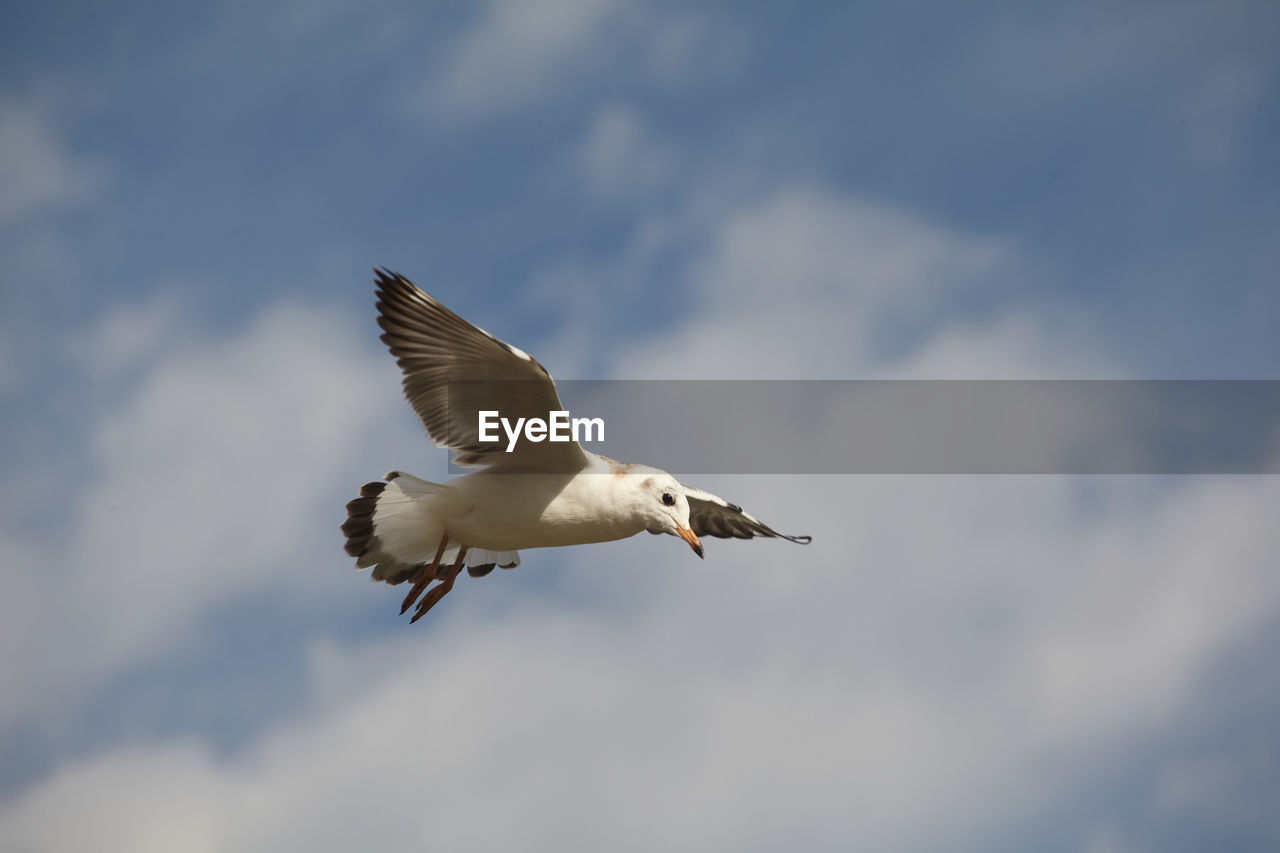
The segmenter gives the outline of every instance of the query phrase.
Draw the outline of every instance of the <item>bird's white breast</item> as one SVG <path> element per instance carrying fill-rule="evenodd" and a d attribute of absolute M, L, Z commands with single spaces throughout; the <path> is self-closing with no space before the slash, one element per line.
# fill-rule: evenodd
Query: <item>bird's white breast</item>
<path fill-rule="evenodd" d="M 451 539 L 476 547 L 495 550 L 517 550 L 541 547 L 551 547 L 616 540 L 634 535 L 645 528 L 644 521 L 637 514 L 619 478 L 607 473 L 551 474 L 497 473 L 483 471 L 449 482 L 454 513 L 445 522 Z"/>

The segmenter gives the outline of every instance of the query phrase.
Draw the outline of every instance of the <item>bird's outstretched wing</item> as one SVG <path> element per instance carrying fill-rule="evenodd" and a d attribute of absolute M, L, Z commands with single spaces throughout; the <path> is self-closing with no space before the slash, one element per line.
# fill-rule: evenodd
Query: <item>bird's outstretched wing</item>
<path fill-rule="evenodd" d="M 791 536 L 779 533 L 745 512 L 742 508 L 708 492 L 681 484 L 690 506 L 690 527 L 697 536 L 748 539 L 755 537 L 780 538 L 800 544 L 809 544 L 811 536 Z"/>
<path fill-rule="evenodd" d="M 496 411 L 514 425 L 517 418 L 549 418 L 550 412 L 564 410 L 549 372 L 531 356 L 466 321 L 400 275 L 384 268 L 376 270 L 378 323 L 385 332 L 381 337 L 402 369 L 404 394 L 434 443 L 455 451 L 454 462 L 463 465 L 483 465 L 510 470 L 573 472 L 588 463 L 586 455 L 577 443 L 519 440 L 511 453 L 502 426 L 491 431 L 498 441 L 481 441 L 478 416 L 481 411 Z"/>

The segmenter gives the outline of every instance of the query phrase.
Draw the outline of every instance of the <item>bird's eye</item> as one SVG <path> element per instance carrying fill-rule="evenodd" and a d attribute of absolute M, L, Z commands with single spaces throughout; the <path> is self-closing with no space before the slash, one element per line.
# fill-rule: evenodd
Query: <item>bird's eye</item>
<path fill-rule="evenodd" d="M 664 492 L 662 496 L 662 501 L 664 505 L 669 506 L 674 505 L 675 501 L 673 495 L 668 492 Z"/>

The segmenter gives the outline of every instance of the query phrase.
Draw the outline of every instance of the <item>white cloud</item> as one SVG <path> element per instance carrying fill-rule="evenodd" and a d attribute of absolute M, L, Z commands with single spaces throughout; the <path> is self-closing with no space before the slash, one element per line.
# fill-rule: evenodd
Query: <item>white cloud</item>
<path fill-rule="evenodd" d="M 5 154 L 0 159 L 0 228 L 10 225 L 31 214 L 85 198 L 101 185 L 105 174 L 101 166 L 71 153 L 65 140 L 46 109 L 36 100 L 22 101 L 0 97 L 0 150 Z"/>
<path fill-rule="evenodd" d="M 176 302 L 164 296 L 143 303 L 113 309 L 86 334 L 75 339 L 72 346 L 85 372 L 102 381 L 109 380 L 132 369 L 153 361 L 158 349 L 172 346 L 176 339 L 183 336 L 183 329 L 190 323 L 190 318 L 181 317 Z"/>
<path fill-rule="evenodd" d="M 1081 853 L 1140 853 L 1139 849 L 1121 841 L 1116 831 L 1110 827 L 1100 827 L 1089 835 Z"/>
<path fill-rule="evenodd" d="M 5 598 L 18 612 L 58 614 L 56 621 L 29 622 L 22 638 L 23 654 L 7 661 L 3 722 L 33 714 L 53 723 L 122 668 L 162 657 L 198 636 L 201 615 L 245 591 L 295 586 L 302 601 L 333 589 L 338 579 L 310 569 L 312 559 L 332 552 L 343 501 L 360 480 L 381 473 L 385 458 L 361 476 L 350 469 L 354 442 L 386 436 L 385 412 L 396 404 L 395 372 L 361 345 L 349 324 L 315 308 L 283 303 L 265 312 L 245 333 L 214 343 L 167 329 L 171 344 L 158 350 L 99 418 L 89 406 L 84 417 L 95 418 L 90 459 L 79 465 L 69 458 L 42 475 L 62 482 L 45 512 L 54 541 L 31 542 L 20 530 L 3 530 L 5 540 L 39 557 L 23 561 L 23 575 L 5 578 Z M 139 355 L 132 341 L 115 342 L 115 330 L 144 328 L 154 341 L 165 319 L 175 316 L 164 301 L 106 321 L 93 336 L 106 342 L 112 360 Z"/>
<path fill-rule="evenodd" d="M 576 166 L 588 189 L 598 198 L 610 200 L 650 193 L 662 186 L 673 174 L 676 164 L 675 153 L 655 137 L 634 110 L 616 104 L 606 106 L 597 111 L 576 154 Z"/>
<path fill-rule="evenodd" d="M 490 0 L 478 14 L 474 25 L 453 46 L 429 79 L 423 96 L 428 112 L 443 118 L 475 118 L 527 104 L 561 85 L 571 84 L 574 76 L 606 52 L 607 35 L 620 21 L 631 4 L 621 0 Z"/>
<path fill-rule="evenodd" d="M 1056 316 L 1049 318 L 1031 312 L 1004 315 L 994 319 L 950 324 L 923 342 L 890 370 L 896 377 L 922 379 L 1124 379 L 1124 372 L 1105 355 L 1106 348 L 1096 341 L 1097 333 L 1082 316 L 1064 306 L 1055 309 Z M 1092 349 L 1081 346 L 1095 341 Z"/>
<path fill-rule="evenodd" d="M 1257 9 L 1248 0 L 1212 9 L 1197 3 L 1170 3 L 1155 7 L 1090 2 L 1060 6 L 1043 5 L 1031 10 L 1000 10 L 983 24 L 976 43 L 963 45 L 977 59 L 972 66 L 976 76 L 963 84 L 985 83 L 984 92 L 974 93 L 988 98 L 991 105 L 1002 103 L 1024 107 L 1036 104 L 1060 112 L 1071 99 L 1112 89 L 1119 83 L 1151 94 L 1164 93 L 1170 79 L 1177 79 L 1188 66 L 1187 56 L 1204 55 L 1204 46 L 1218 38 L 1225 44 L 1238 37 L 1240 22 Z M 1010 69 L 1021 69 L 1023 73 L 1010 73 Z"/>
<path fill-rule="evenodd" d="M 312 713 L 267 733 L 244 755 L 216 760 L 185 743 L 123 749 L 63 770 L 7 808 L 0 823 L 3 846 L 65 848 L 85 834 L 109 849 L 145 849 L 149 838 L 194 849 L 346 849 L 359 841 L 382 849 L 465 846 L 491 849 L 748 848 L 797 837 L 808 846 L 932 849 L 979 826 L 1024 818 L 1081 784 L 1082 753 L 1104 759 L 1114 743 L 1159 723 L 1185 702 L 1208 661 L 1280 607 L 1280 586 L 1263 567 L 1278 543 L 1266 510 L 1279 495 L 1268 479 L 1215 483 L 1150 499 L 1124 488 L 1104 521 L 1074 508 L 1067 480 L 970 481 L 821 478 L 802 490 L 794 479 L 739 484 L 733 495 L 772 519 L 803 513 L 820 539 L 806 552 L 777 543 L 711 543 L 707 563 L 692 563 L 667 540 L 650 538 L 526 562 L 525 571 L 567 561 L 556 595 L 537 596 L 494 577 L 460 587 L 434 622 L 352 650 L 318 646 L 311 675 L 323 697 Z M 75 805 L 77 822 L 48 820 Z"/>
<path fill-rule="evenodd" d="M 897 370 L 876 355 L 880 326 L 930 311 L 933 305 L 995 272 L 1011 252 L 999 240 L 956 233 L 892 208 L 802 185 L 784 187 L 707 224 L 705 246 L 689 271 L 689 286 L 681 292 L 681 316 L 690 319 L 661 338 L 650 338 L 617 360 L 627 375 L 657 378 L 861 378 Z"/>
<path fill-rule="evenodd" d="M 1234 155 L 1240 128 L 1251 112 L 1262 100 L 1269 87 L 1266 74 L 1260 69 L 1242 61 L 1226 62 L 1194 82 L 1188 91 L 1181 94 L 1182 103 L 1174 106 L 1185 126 L 1188 153 L 1194 160 L 1210 165 L 1225 163 Z"/>
<path fill-rule="evenodd" d="M 483 119 L 581 91 L 607 72 L 644 86 L 674 87 L 723 78 L 741 66 L 748 42 L 736 20 L 713 20 L 702 10 L 693 12 L 632 0 L 486 0 L 462 34 L 450 44 L 430 69 L 422 88 L 413 95 L 411 107 L 437 120 L 460 121 Z"/>
<path fill-rule="evenodd" d="M 520 571 L 464 583 L 426 623 L 344 645 L 314 639 L 307 710 L 257 734 L 239 754 L 216 757 L 200 743 L 124 744 L 60 767 L 0 808 L 0 847 L 140 849 L 424 849 L 883 848 L 933 849 L 1033 816 L 1096 782 L 1120 744 L 1174 720 L 1214 662 L 1280 613 L 1274 478 L 1139 480 L 775 477 L 702 481 L 779 527 L 816 536 L 807 549 L 776 542 L 709 542 L 705 564 L 667 536 L 527 555 Z M 35 625 L 32 664 L 4 677 L 16 695 L 65 701 L 120 666 L 187 637 L 187 625 L 232 596 L 285 584 L 313 595 L 354 594 L 352 574 L 320 582 L 307 555 L 338 547 L 326 527 L 360 477 L 350 470 L 397 401 L 393 367 L 362 349 L 348 325 L 321 312 L 279 307 L 231 341 L 191 344 L 151 370 L 97 431 L 99 474 L 87 477 L 65 583 L 38 576 L 44 596 L 28 612 L 53 612 L 83 632 L 69 641 Z M 922 344 L 886 362 L 862 341 L 887 317 L 920 315 L 949 293 L 999 269 L 1011 247 L 846 196 L 799 187 L 708 219 L 692 236 L 688 323 L 623 355 L 654 375 L 833 375 L 890 369 L 908 376 L 942 360 L 986 367 L 1072 363 L 1070 340 L 1041 353 L 1034 312 L 1005 312 L 983 324 L 938 323 Z M 610 346 L 610 327 L 599 326 L 596 350 Z M 1104 833 L 1087 840 L 1099 850 L 1116 840 Z"/>
<path fill-rule="evenodd" d="M 684 85 L 725 74 L 739 68 L 747 50 L 748 36 L 735 18 L 720 18 L 713 20 L 699 12 L 681 10 L 654 21 L 650 32 L 646 33 L 647 62 L 656 81 L 669 85 Z"/>
<path fill-rule="evenodd" d="M 996 241 L 958 235 L 907 213 L 846 196 L 801 186 L 783 189 L 764 203 L 739 212 L 720 227 L 700 274 L 705 280 L 704 287 L 719 294 L 732 288 L 739 296 L 738 307 L 746 304 L 758 310 L 765 300 L 774 300 L 781 294 L 791 301 L 848 303 L 857 322 L 868 324 L 882 312 L 901 304 L 918 309 L 924 296 L 932 297 L 990 269 L 1005 251 Z M 858 317 L 858 309 L 877 309 L 876 316 Z"/>
<path fill-rule="evenodd" d="M 21 381 L 20 372 L 17 364 L 18 360 L 15 347 L 10 336 L 0 337 L 0 401 L 9 394 Z"/>
<path fill-rule="evenodd" d="M 1255 737 L 1233 746 L 1179 757 L 1169 762 L 1158 779 L 1152 798 L 1157 815 L 1171 819 L 1192 817 L 1217 826 L 1246 826 L 1265 829 L 1268 837 L 1280 840 L 1280 816 L 1275 815 L 1274 789 L 1270 783 L 1280 771 L 1280 753 L 1275 742 Z"/>
<path fill-rule="evenodd" d="M 56 774 L 38 796 L 26 801 L 20 820 L 3 830 L 14 850 L 82 849 L 154 851 L 174 850 L 209 851 L 227 848 L 219 843 L 214 811 L 214 795 L 218 794 L 216 780 L 209 778 L 209 761 L 195 745 L 181 745 L 155 752 L 122 753 L 116 760 L 73 765 Z M 68 820 L 56 810 L 69 801 L 93 802 L 93 819 L 86 823 Z M 140 791 L 155 799 L 151 817 L 139 823 Z M 159 774 L 170 781 L 167 785 L 156 786 Z"/>

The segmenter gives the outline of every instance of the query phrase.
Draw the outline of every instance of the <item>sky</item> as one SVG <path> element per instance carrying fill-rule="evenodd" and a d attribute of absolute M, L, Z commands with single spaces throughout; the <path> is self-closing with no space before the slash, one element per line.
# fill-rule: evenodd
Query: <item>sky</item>
<path fill-rule="evenodd" d="M 1280 160 L 1280 10 L 1272 2 L 1162 2 L 813 4 L 575 0 L 328 3 L 45 3 L 7 9 L 0 44 L 0 556 L 0 848 L 7 850 L 335 850 L 360 849 L 1177 851 L 1277 849 L 1280 782 L 1279 484 L 1274 476 L 710 476 L 695 483 L 814 543 L 708 541 L 705 562 L 669 536 L 525 553 L 517 570 L 464 581 L 418 625 L 396 616 L 400 594 L 354 571 L 337 528 L 360 484 L 394 468 L 445 480 L 448 456 L 425 442 L 374 325 L 371 268 L 395 268 L 468 319 L 533 354 L 560 379 L 1273 378 L 1280 376 Z M 839 433 L 840 414 L 744 409 L 782 442 L 808 414 Z M 717 452 L 753 452 L 728 434 Z"/>

